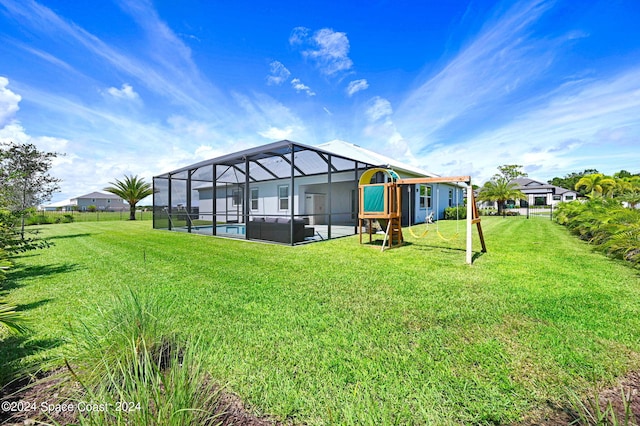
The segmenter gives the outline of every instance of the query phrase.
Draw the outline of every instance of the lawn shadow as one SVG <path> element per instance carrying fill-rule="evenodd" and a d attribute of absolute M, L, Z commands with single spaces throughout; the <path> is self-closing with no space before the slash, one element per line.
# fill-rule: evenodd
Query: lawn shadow
<path fill-rule="evenodd" d="M 427 251 L 440 250 L 448 251 L 453 252 L 462 252 L 466 253 L 466 248 L 454 247 L 447 246 L 435 244 L 421 244 L 415 246 L 419 250 Z M 473 263 L 484 255 L 487 252 L 479 251 L 473 251 L 472 258 L 472 263 Z"/>
<path fill-rule="evenodd" d="M 60 346 L 66 342 L 59 338 L 43 338 L 33 339 L 31 335 L 27 332 L 26 334 L 14 335 L 9 335 L 0 341 L 0 399 L 6 394 L 10 393 L 15 384 L 15 381 L 28 376 L 38 371 L 50 359 L 45 357 L 35 355 Z M 25 361 L 27 357 L 32 357 L 32 360 Z"/>
<path fill-rule="evenodd" d="M 383 239 L 375 239 L 370 242 L 366 241 L 368 242 L 363 241 L 362 244 L 364 246 L 376 247 L 380 247 L 381 248 L 383 244 Z M 392 248 L 393 249 L 399 248 L 400 247 L 411 246 L 415 244 L 415 243 L 407 241 L 404 241 L 404 242 L 398 245 L 399 244 L 394 244 Z M 385 250 L 388 250 L 388 240 L 385 245 Z"/>
<path fill-rule="evenodd" d="M 79 233 L 75 234 L 71 234 L 54 236 L 46 237 L 45 240 L 50 240 L 65 239 L 69 239 L 82 237 L 86 237 L 96 234 L 94 233 Z"/>
<path fill-rule="evenodd" d="M 42 300 L 26 304 L 18 304 L 14 310 L 19 312 L 37 308 L 41 306 L 54 300 L 55 299 L 48 298 L 46 299 L 42 299 Z"/>
<path fill-rule="evenodd" d="M 10 290 L 25 286 L 20 281 L 26 278 L 40 277 L 71 272 L 78 270 L 81 267 L 75 263 L 62 263 L 64 264 L 50 265 L 20 266 L 19 264 L 11 268 L 6 275 L 6 279 L 0 286 L 0 294 L 5 294 Z"/>
<path fill-rule="evenodd" d="M 416 244 L 416 249 L 421 250 L 427 251 L 438 250 L 452 251 L 461 252 L 466 252 L 465 248 L 447 246 L 443 245 L 435 244 Z"/>

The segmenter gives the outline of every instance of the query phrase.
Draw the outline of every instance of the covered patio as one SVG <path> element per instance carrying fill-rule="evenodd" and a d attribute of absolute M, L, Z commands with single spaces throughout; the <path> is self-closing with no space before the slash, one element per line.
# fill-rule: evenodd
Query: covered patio
<path fill-rule="evenodd" d="M 197 163 L 154 177 L 153 228 L 215 236 L 272 242 L 292 245 L 335 238 L 357 233 L 358 200 L 358 179 L 366 169 L 379 165 L 363 162 L 299 143 L 284 140 Z"/>

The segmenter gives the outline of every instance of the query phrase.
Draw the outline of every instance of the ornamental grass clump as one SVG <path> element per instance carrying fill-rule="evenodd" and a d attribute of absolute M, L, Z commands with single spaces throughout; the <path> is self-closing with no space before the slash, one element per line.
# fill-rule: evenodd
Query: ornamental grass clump
<path fill-rule="evenodd" d="M 122 296 L 115 297 L 110 307 L 100 311 L 99 319 L 91 324 L 83 323 L 72 329 L 74 344 L 65 361 L 71 381 L 77 385 L 77 392 L 68 400 L 77 407 L 78 423 L 83 425 L 120 424 L 169 425 L 216 424 L 219 416 L 219 387 L 214 385 L 205 367 L 207 350 L 201 342 L 181 338 L 169 333 L 158 303 L 150 296 L 142 296 L 130 290 Z"/>

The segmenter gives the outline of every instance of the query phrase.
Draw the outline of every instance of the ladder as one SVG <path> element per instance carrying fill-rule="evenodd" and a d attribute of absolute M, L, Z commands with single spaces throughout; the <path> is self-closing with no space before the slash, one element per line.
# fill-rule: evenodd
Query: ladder
<path fill-rule="evenodd" d="M 389 219 L 383 242 L 381 251 L 383 251 L 388 242 L 388 248 L 401 245 L 404 241 L 402 233 L 401 218 L 397 216 L 393 216 Z"/>

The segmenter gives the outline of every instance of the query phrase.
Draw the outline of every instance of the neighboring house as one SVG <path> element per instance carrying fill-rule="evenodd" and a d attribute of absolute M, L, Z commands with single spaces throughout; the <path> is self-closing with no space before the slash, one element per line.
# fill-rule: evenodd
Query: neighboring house
<path fill-rule="evenodd" d="M 513 182 L 517 184 L 517 188 L 527 196 L 527 200 L 520 200 L 520 207 L 537 206 L 554 206 L 559 203 L 572 201 L 577 199 L 578 193 L 575 191 L 541 182 L 528 178 L 516 178 Z"/>
<path fill-rule="evenodd" d="M 242 238 L 297 243 L 297 237 L 313 232 L 314 238 L 326 239 L 356 233 L 358 209 L 358 180 L 364 171 L 373 167 L 392 168 L 402 178 L 438 176 L 431 173 L 343 141 L 336 140 L 315 147 L 284 140 L 197 163 L 154 177 L 154 228 L 215 235 L 236 236 Z M 446 207 L 464 204 L 464 187 L 455 184 L 410 185 L 402 191 L 403 224 L 423 222 L 432 211 L 436 218 L 441 218 Z M 282 241 L 273 236 L 276 225 L 261 225 L 262 237 L 255 237 L 251 230 L 251 222 L 274 218 L 278 220 L 282 229 L 290 228 L 288 236 Z M 307 229 L 296 232 L 297 221 L 303 222 Z"/>
<path fill-rule="evenodd" d="M 50 211 L 69 211 L 72 209 L 71 206 L 71 201 L 72 200 L 69 199 L 65 200 L 53 203 L 47 205 L 43 205 L 39 207 L 39 210 Z"/>
<path fill-rule="evenodd" d="M 41 210 L 50 211 L 70 211 L 74 210 L 81 211 L 88 211 L 90 206 L 95 206 L 96 210 L 101 211 L 128 211 L 130 205 L 116 195 L 109 193 L 92 192 L 92 193 L 87 194 L 66 200 L 46 205 L 40 207 Z"/>
<path fill-rule="evenodd" d="M 510 208 L 523 208 L 539 206 L 542 207 L 556 206 L 559 202 L 567 202 L 576 200 L 579 194 L 575 191 L 527 178 L 517 178 L 511 182 L 516 184 L 515 189 L 519 190 L 525 194 L 527 198 L 523 200 L 508 200 L 505 205 Z M 496 208 L 496 202 L 481 202 L 481 207 Z"/>
<path fill-rule="evenodd" d="M 70 199 L 72 208 L 76 210 L 83 211 L 88 210 L 90 206 L 95 206 L 98 211 L 123 211 L 129 209 L 129 204 L 115 194 L 107 193 L 94 192 Z"/>

